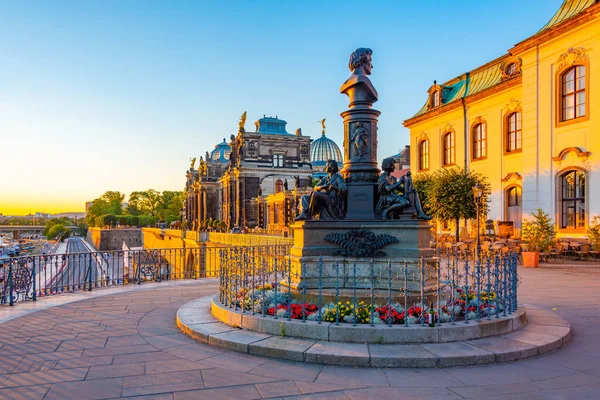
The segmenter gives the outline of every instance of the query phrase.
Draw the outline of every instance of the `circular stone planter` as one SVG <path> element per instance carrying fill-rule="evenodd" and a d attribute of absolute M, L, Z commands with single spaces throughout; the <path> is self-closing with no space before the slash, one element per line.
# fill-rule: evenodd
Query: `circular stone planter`
<path fill-rule="evenodd" d="M 290 337 L 281 326 L 286 326 L 281 319 L 277 320 L 280 330 L 275 334 L 245 330 L 233 326 L 240 326 L 246 315 L 235 313 L 227 313 L 230 324 L 225 324 L 210 313 L 214 303 L 212 297 L 205 297 L 186 304 L 178 310 L 176 324 L 183 332 L 204 343 L 249 354 L 311 363 L 373 367 L 442 367 L 476 365 L 512 361 L 535 356 L 550 352 L 564 345 L 570 338 L 570 324 L 553 312 L 528 306 L 526 324 L 521 323 L 520 328 L 509 333 L 477 339 L 448 342 L 424 343 L 397 343 L 391 344 L 342 342 Z M 522 314 L 513 314 L 511 321 L 519 320 L 526 315 Z M 403 329 L 417 332 L 419 327 L 413 327 Z M 422 328 L 434 331 L 438 328 Z M 389 331 L 395 328 L 384 327 Z"/>
<path fill-rule="evenodd" d="M 403 325 L 396 325 L 376 324 L 372 326 L 368 324 L 360 324 L 354 325 L 346 323 L 336 323 L 309 321 L 291 320 L 258 314 L 242 313 L 240 309 L 236 311 L 221 304 L 215 295 L 211 303 L 211 312 L 216 319 L 235 328 L 240 328 L 255 332 L 316 340 L 351 343 L 371 343 L 375 344 L 390 343 L 410 344 L 454 342 L 481 338 L 506 334 L 519 329 L 528 323 L 525 307 L 521 306 L 517 311 L 504 317 L 500 314 L 499 318 L 492 316 L 490 320 L 483 317 L 479 323 L 474 320 L 467 321 L 458 321 L 453 325 L 449 323 L 444 323 L 435 327 L 423 326 L 419 324 L 411 324 L 407 327 Z"/>

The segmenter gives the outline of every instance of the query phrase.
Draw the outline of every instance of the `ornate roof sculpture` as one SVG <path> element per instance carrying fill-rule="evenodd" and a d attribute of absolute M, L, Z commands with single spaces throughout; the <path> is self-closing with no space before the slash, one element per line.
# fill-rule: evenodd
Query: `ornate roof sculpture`
<path fill-rule="evenodd" d="M 210 160 L 213 162 L 225 163 L 229 163 L 229 155 L 231 152 L 231 148 L 224 137 L 222 142 L 215 145 L 215 149 L 211 152 L 210 156 Z"/>
<path fill-rule="evenodd" d="M 332 140 L 326 137 L 325 132 L 326 129 L 325 124 L 326 119 L 324 119 L 318 122 L 322 125 L 322 136 L 311 143 L 310 148 L 310 156 L 312 167 L 325 167 L 327 160 L 331 159 L 340 164 L 343 163 L 343 160 L 341 152 L 337 144 Z"/>

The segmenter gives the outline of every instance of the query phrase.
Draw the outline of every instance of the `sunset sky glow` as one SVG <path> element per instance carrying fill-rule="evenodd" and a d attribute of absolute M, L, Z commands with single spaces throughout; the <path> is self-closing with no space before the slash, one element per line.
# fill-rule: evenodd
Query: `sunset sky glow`
<path fill-rule="evenodd" d="M 379 92 L 379 101 L 374 107 L 382 112 L 379 125 L 379 159 L 395 154 L 409 142 L 408 130 L 402 127 L 402 121 L 412 116 L 426 101 L 426 92 L 436 78 L 441 83 L 506 53 L 508 47 L 536 33 L 552 16 L 563 0 L 495 1 L 465 0 L 302 2 L 263 1 L 245 2 L 173 1 L 0 1 L 0 143 L 2 166 L 0 177 L 0 213 L 7 215 L 43 212 L 51 213 L 84 211 L 85 202 L 96 198 L 109 189 L 129 194 L 133 190 L 183 190 L 190 157 L 199 157 L 236 131 L 239 116 L 247 110 L 246 129 L 253 130 L 253 121 L 267 114 L 286 120 L 291 134 L 298 128 L 315 140 L 320 134 L 319 120 L 327 117 L 327 135 L 342 146 L 342 118 L 338 115 L 347 108 L 347 98 L 339 93 L 340 86 L 348 76 L 347 59 L 356 47 L 373 48 L 373 83 Z"/>

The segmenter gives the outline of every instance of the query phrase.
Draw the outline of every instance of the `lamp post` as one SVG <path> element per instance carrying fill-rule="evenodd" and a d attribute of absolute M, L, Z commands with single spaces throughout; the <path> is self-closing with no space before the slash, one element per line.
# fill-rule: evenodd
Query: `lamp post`
<path fill-rule="evenodd" d="M 480 242 L 480 228 L 479 224 L 480 216 L 479 214 L 480 210 L 480 205 L 483 194 L 483 190 L 482 186 L 477 182 L 472 188 L 475 202 L 476 206 L 476 213 L 477 239 L 476 256 L 479 260 L 481 247 Z"/>

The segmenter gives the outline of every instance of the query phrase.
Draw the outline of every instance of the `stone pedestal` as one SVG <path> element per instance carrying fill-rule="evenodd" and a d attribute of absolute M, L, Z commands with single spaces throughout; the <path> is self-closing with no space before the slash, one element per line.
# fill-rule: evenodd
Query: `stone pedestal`
<path fill-rule="evenodd" d="M 377 163 L 377 119 L 381 112 L 365 106 L 360 108 L 356 107 L 348 110 L 341 114 L 344 120 L 344 166 L 341 172 L 348 186 L 346 219 L 351 220 L 375 219 L 374 210 L 377 180 L 380 172 Z"/>
<path fill-rule="evenodd" d="M 425 263 L 426 288 L 434 286 L 435 268 L 434 252 L 429 246 L 429 226 L 427 222 L 413 219 L 409 216 L 396 220 L 362 220 L 326 221 L 312 220 L 297 222 L 290 227 L 294 230 L 294 244 L 290 253 L 292 268 L 292 288 L 312 290 L 318 289 L 329 290 L 353 288 L 356 276 L 356 288 L 369 289 L 373 283 L 376 289 L 391 289 L 396 292 L 404 288 L 404 261 L 408 263 L 408 272 L 407 287 L 410 295 L 419 292 L 421 279 L 419 262 L 422 257 Z M 327 235 L 334 234 L 344 235 L 359 230 L 371 232 L 376 235 L 388 235 L 396 239 L 398 243 L 392 243 L 380 248 L 378 257 L 355 257 L 342 254 L 343 248 L 325 239 Z M 354 262 L 356 262 L 356 274 L 354 272 Z M 387 270 L 391 262 L 391 271 Z"/>

